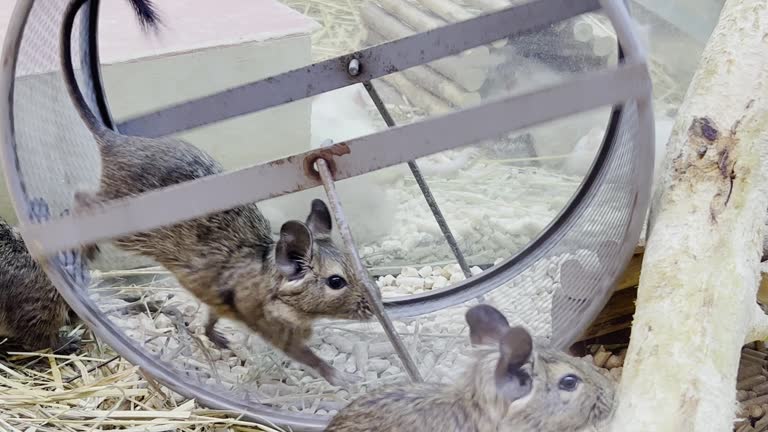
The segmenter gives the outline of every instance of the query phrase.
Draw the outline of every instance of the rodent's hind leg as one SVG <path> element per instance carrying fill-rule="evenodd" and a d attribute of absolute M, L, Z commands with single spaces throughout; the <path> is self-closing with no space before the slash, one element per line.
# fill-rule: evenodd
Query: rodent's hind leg
<path fill-rule="evenodd" d="M 335 386 L 342 387 L 362 381 L 362 378 L 344 372 L 336 369 L 319 357 L 307 346 L 303 343 L 293 344 L 285 348 L 285 353 L 291 358 L 312 368 L 312 371 L 317 373 L 330 384 Z"/>
<path fill-rule="evenodd" d="M 80 213 L 101 203 L 101 200 L 97 194 L 80 191 L 74 193 L 74 203 L 73 214 L 77 215 Z M 99 246 L 95 244 L 82 246 L 79 253 L 89 261 L 95 260 L 101 252 Z"/>
<path fill-rule="evenodd" d="M 58 354 L 65 355 L 75 354 L 80 350 L 81 346 L 81 339 L 78 337 L 60 337 L 55 345 L 54 353 Z"/>
<path fill-rule="evenodd" d="M 222 349 L 229 349 L 229 343 L 228 339 L 219 332 L 220 331 L 215 330 L 215 326 L 219 319 L 218 315 L 216 315 L 213 311 L 209 311 L 209 315 L 205 327 L 205 333 L 209 340 L 217 346 Z"/>

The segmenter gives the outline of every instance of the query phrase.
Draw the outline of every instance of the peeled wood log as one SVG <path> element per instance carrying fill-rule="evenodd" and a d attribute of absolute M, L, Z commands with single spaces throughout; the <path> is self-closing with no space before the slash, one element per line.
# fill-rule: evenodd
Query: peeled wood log
<path fill-rule="evenodd" d="M 422 32 L 443 26 L 447 24 L 445 20 L 438 18 L 424 11 L 414 4 L 405 0 L 379 0 L 379 4 L 382 9 L 414 29 L 418 32 Z M 501 56 L 492 56 L 487 46 L 480 46 L 467 50 L 457 56 L 466 61 L 473 67 L 491 65 L 499 62 L 503 62 L 503 58 L 498 60 L 495 58 Z"/>
<path fill-rule="evenodd" d="M 441 114 L 451 111 L 450 106 L 444 101 L 438 98 L 431 93 L 414 84 L 405 77 L 399 74 L 391 74 L 382 78 L 385 82 L 399 91 L 401 95 L 408 99 L 413 105 L 424 110 L 430 114 Z"/>
<path fill-rule="evenodd" d="M 421 66 L 407 69 L 402 72 L 408 79 L 434 94 L 441 97 L 452 104 L 458 107 L 465 107 L 470 105 L 477 104 L 481 101 L 480 94 L 473 92 L 466 92 L 457 85 L 436 72 L 430 68 L 425 66 Z"/>
<path fill-rule="evenodd" d="M 610 430 L 626 432 L 667 431 L 719 432 L 731 430 L 737 405 L 735 390 L 741 347 L 745 342 L 768 339 L 768 319 L 755 301 L 759 280 L 759 265 L 765 210 L 768 206 L 765 173 L 762 168 L 768 136 L 768 60 L 764 35 L 768 34 L 768 11 L 763 0 L 726 0 L 717 25 L 706 47 L 682 105 L 669 143 L 660 185 L 654 196 L 647 241 L 630 344 L 618 393 L 618 406 Z"/>
<path fill-rule="evenodd" d="M 378 0 L 382 9 L 395 16 L 419 32 L 427 31 L 438 27 L 446 25 L 446 21 L 439 18 L 434 17 L 420 9 L 410 2 L 403 0 Z"/>
<path fill-rule="evenodd" d="M 438 73 L 427 65 L 413 67 L 399 72 L 414 84 L 426 90 L 456 107 L 464 107 L 478 103 L 482 100 L 478 93 L 465 91 L 456 84 Z M 373 32 L 369 32 L 367 42 L 371 44 L 379 44 L 384 37 Z"/>
<path fill-rule="evenodd" d="M 467 0 L 467 3 L 472 4 L 479 8 L 484 12 L 491 12 L 500 10 L 509 7 L 511 3 L 506 0 Z"/>
<path fill-rule="evenodd" d="M 467 20 L 474 17 L 474 14 L 470 13 L 463 7 L 449 0 L 418 0 L 421 4 L 447 21 L 452 22 L 457 22 Z"/>
<path fill-rule="evenodd" d="M 401 73 L 396 73 L 382 77 L 381 80 L 387 85 L 394 89 L 403 97 L 407 99 L 410 103 L 419 108 L 432 115 L 445 113 L 451 111 L 449 103 L 410 81 L 408 78 Z M 368 32 L 368 43 L 380 43 L 382 36 L 372 32 Z"/>
<path fill-rule="evenodd" d="M 487 77 L 487 71 L 483 68 L 475 68 L 468 62 L 463 62 L 455 56 L 440 59 L 429 63 L 431 67 L 456 83 L 469 92 L 477 91 L 483 84 Z M 372 32 L 377 33 L 387 40 L 397 39 L 411 35 L 415 32 L 375 4 L 369 2 L 362 8 L 361 17 Z"/>

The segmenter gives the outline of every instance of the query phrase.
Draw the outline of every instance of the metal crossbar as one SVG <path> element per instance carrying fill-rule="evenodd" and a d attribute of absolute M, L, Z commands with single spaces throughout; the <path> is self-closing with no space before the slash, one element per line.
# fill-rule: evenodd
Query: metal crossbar
<path fill-rule="evenodd" d="M 92 243 L 201 217 L 216 212 L 321 185 L 320 180 L 307 161 L 322 157 L 332 162 L 330 167 L 337 181 L 425 156 L 498 136 L 511 130 L 527 127 L 602 106 L 621 104 L 629 100 L 647 97 L 651 86 L 647 68 L 644 63 L 627 63 L 615 68 L 583 75 L 573 80 L 518 96 L 508 96 L 477 106 L 414 123 L 396 127 L 345 142 L 242 169 L 202 178 L 129 198 L 112 201 L 76 217 L 66 216 L 41 224 L 22 223 L 21 228 L 32 254 L 38 257 Z M 260 184 L 265 187 L 251 188 L 251 184 Z M 199 196 L 206 196 L 206 201 L 200 201 Z M 531 111 L 530 106 L 542 107 Z"/>
<path fill-rule="evenodd" d="M 361 83 L 448 56 L 458 54 L 466 50 L 512 36 L 527 33 L 578 15 L 595 11 L 600 8 L 599 0 L 538 0 L 406 37 L 300 68 L 255 82 L 239 86 L 211 95 L 195 99 L 134 118 L 118 124 L 118 130 L 123 134 L 156 137 L 176 133 L 316 95 L 356 83 Z M 356 58 L 363 66 L 355 76 L 349 74 L 349 63 Z"/>

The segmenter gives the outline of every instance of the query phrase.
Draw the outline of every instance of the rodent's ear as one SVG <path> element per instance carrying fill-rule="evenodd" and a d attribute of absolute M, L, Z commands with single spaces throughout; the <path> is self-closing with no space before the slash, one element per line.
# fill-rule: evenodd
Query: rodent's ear
<path fill-rule="evenodd" d="M 278 269 L 282 273 L 289 279 L 296 279 L 302 277 L 312 259 L 313 247 L 313 240 L 312 233 L 306 225 L 298 221 L 288 221 L 283 224 L 280 232 L 280 236 L 275 249 L 275 261 Z"/>
<path fill-rule="evenodd" d="M 325 203 L 319 199 L 314 199 L 311 204 L 311 211 L 306 220 L 306 224 L 314 235 L 318 237 L 329 236 L 332 229 L 332 219 L 329 211 Z"/>
<path fill-rule="evenodd" d="M 533 342 L 529 333 L 522 327 L 514 327 L 506 331 L 499 343 L 499 350 L 500 354 L 495 373 L 495 379 L 498 392 L 508 400 L 513 401 L 525 396 L 532 391 L 532 381 L 531 372 L 522 368 L 528 362 L 533 352 Z"/>
<path fill-rule="evenodd" d="M 502 313 L 492 306 L 486 304 L 482 304 L 473 307 L 468 310 L 465 316 L 467 322 L 470 329 L 470 340 L 473 345 L 497 344 L 510 328 L 509 323 Z"/>
<path fill-rule="evenodd" d="M 533 343 L 532 338 L 525 328 L 519 326 L 508 329 L 499 342 L 500 360 L 500 364 L 504 363 L 506 369 L 517 369 L 527 362 L 533 351 Z"/>

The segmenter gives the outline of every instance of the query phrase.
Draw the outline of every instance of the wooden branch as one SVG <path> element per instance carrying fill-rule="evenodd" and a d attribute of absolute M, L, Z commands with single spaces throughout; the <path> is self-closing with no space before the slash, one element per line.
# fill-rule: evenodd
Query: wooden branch
<path fill-rule="evenodd" d="M 446 21 L 426 12 L 412 3 L 406 0 L 379 0 L 379 4 L 382 9 L 417 31 L 422 32 L 446 25 Z M 484 65 L 492 64 L 496 61 L 490 53 L 489 47 L 480 46 L 468 50 L 460 54 L 459 57 L 473 65 Z M 506 45 L 506 39 L 494 42 L 493 46 L 500 47 Z"/>
<path fill-rule="evenodd" d="M 450 106 L 444 101 L 440 99 L 431 93 L 416 85 L 402 75 L 392 74 L 382 78 L 386 83 L 398 90 L 399 93 L 407 99 L 415 106 L 424 110 L 430 114 L 441 114 L 451 111 Z"/>
<path fill-rule="evenodd" d="M 473 92 L 466 92 L 456 84 L 426 65 L 409 68 L 409 69 L 399 72 L 415 85 L 420 87 L 441 99 L 448 102 L 455 107 L 465 107 L 470 105 L 477 104 L 481 101 L 480 94 Z M 367 37 L 368 44 L 378 44 L 383 40 L 383 36 L 379 35 L 374 32 L 369 31 Z"/>
<path fill-rule="evenodd" d="M 439 114 L 451 111 L 450 103 L 411 81 L 404 73 L 396 73 L 380 78 L 384 83 L 395 90 L 410 103 L 416 107 L 421 109 L 430 114 Z M 366 41 L 370 44 L 376 44 L 381 43 L 383 37 L 369 30 Z M 420 66 L 412 69 L 423 69 L 428 68 L 427 66 Z"/>
<path fill-rule="evenodd" d="M 447 22 L 426 12 L 407 0 L 379 0 L 379 4 L 382 9 L 414 29 L 418 32 L 428 31 L 446 25 Z M 495 59 L 497 56 L 492 56 L 488 47 L 484 46 L 480 46 L 465 51 L 458 56 L 469 65 L 476 67 L 483 67 L 495 64 L 504 61 Z"/>
<path fill-rule="evenodd" d="M 484 12 L 488 12 L 497 11 L 508 7 L 512 4 L 506 0 L 467 0 L 468 3 L 474 5 L 478 8 Z"/>
<path fill-rule="evenodd" d="M 418 0 L 424 7 L 440 16 L 442 18 L 449 22 L 455 22 L 464 21 L 474 17 L 475 15 L 469 12 L 461 6 L 454 3 L 450 0 Z"/>
<path fill-rule="evenodd" d="M 453 56 L 430 62 L 430 66 L 441 74 L 450 79 L 467 91 L 472 92 L 477 91 L 483 84 L 487 78 L 487 70 L 473 67 L 467 62 L 463 62 L 458 58 Z M 397 39 L 414 34 L 415 32 L 375 4 L 369 2 L 362 8 L 361 17 L 369 28 L 369 32 L 377 33 L 387 40 Z"/>
<path fill-rule="evenodd" d="M 422 32 L 446 25 L 447 21 L 435 17 L 425 12 L 406 0 L 378 0 L 381 8 L 410 26 L 418 32 Z"/>
<path fill-rule="evenodd" d="M 420 66 L 401 71 L 409 80 L 436 95 L 441 97 L 452 104 L 457 107 L 464 107 L 478 103 L 482 100 L 479 94 L 466 92 L 457 85 L 436 72 L 432 69 L 425 66 Z"/>
<path fill-rule="evenodd" d="M 768 11 L 762 0 L 727 0 L 718 23 L 703 53 L 698 70 L 693 78 L 670 139 L 664 169 L 654 198 L 630 344 L 618 394 L 619 404 L 610 430 L 633 432 L 645 431 L 715 432 L 731 430 L 737 404 L 735 391 L 741 346 L 747 336 L 759 336 L 768 329 L 765 317 L 755 303 L 759 280 L 759 264 L 764 216 L 768 203 L 765 176 L 761 166 L 768 122 L 768 102 L 762 95 L 768 94 L 768 59 L 765 55 L 764 35 L 768 33 Z"/>

